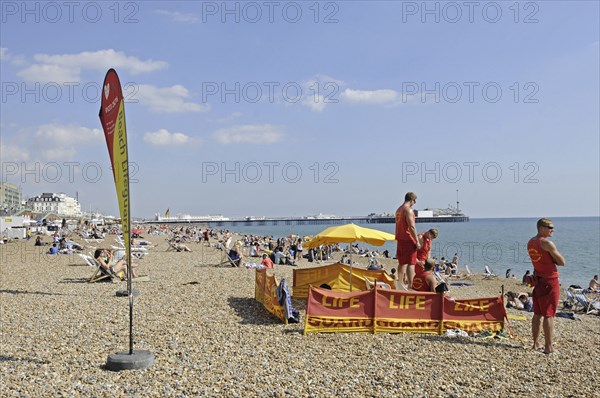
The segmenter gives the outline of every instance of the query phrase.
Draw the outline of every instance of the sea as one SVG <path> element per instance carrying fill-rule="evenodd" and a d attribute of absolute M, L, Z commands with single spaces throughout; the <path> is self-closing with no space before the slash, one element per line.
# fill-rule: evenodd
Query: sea
<path fill-rule="evenodd" d="M 438 228 L 439 236 L 432 244 L 431 256 L 442 257 L 451 260 L 455 253 L 459 256 L 459 268 L 462 272 L 467 264 L 473 273 L 482 273 L 486 265 L 502 278 L 506 277 L 506 272 L 520 280 L 527 270 L 533 270 L 526 248 L 527 241 L 536 234 L 536 218 L 472 218 L 469 222 L 431 223 L 417 223 L 417 231 L 422 232 L 432 228 Z M 552 240 L 565 259 L 565 267 L 559 267 L 560 281 L 563 286 L 578 285 L 586 288 L 593 275 L 600 274 L 600 217 L 552 217 L 555 227 Z M 313 236 L 328 227 L 328 225 L 287 225 L 241 226 L 228 227 L 228 229 L 243 234 L 279 237 L 292 235 Z M 379 247 L 370 246 L 359 242 L 358 246 L 383 251 L 388 249 L 391 255 L 395 255 L 396 247 L 395 241 L 391 241 Z M 365 224 L 361 226 L 394 233 L 395 224 Z"/>

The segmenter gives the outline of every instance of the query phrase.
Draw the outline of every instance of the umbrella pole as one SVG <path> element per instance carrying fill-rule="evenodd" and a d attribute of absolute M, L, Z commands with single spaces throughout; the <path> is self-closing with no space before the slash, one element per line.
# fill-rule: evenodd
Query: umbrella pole
<path fill-rule="evenodd" d="M 353 265 L 352 254 L 353 248 L 352 250 L 352 245 L 349 246 L 351 246 L 350 255 L 350 276 L 349 280 L 350 284 L 350 292 L 354 291 L 353 290 L 352 279 L 353 271 L 352 273 Z"/>

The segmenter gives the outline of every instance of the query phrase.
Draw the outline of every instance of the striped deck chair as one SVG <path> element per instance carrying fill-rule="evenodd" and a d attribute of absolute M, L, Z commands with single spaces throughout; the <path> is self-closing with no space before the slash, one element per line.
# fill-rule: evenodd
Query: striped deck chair
<path fill-rule="evenodd" d="M 568 289 L 564 289 L 564 291 L 566 298 L 563 302 L 563 309 L 570 309 L 574 311 L 580 306 L 572 291 Z"/>
<path fill-rule="evenodd" d="M 585 314 L 596 313 L 600 313 L 600 301 L 597 299 L 591 300 L 582 292 L 572 292 L 575 298 L 579 304 Z"/>
<path fill-rule="evenodd" d="M 88 266 L 95 268 L 94 273 L 88 281 L 88 283 L 92 283 L 100 281 L 114 281 L 115 278 L 120 280 L 119 276 L 116 275 L 108 270 L 104 269 L 96 260 L 96 259 L 91 256 L 83 254 L 76 254 L 83 259 Z"/>
<path fill-rule="evenodd" d="M 139 260 L 143 259 L 149 252 L 145 249 L 140 249 L 137 247 L 132 246 L 131 249 L 131 255 Z M 124 247 L 120 247 L 111 245 L 111 249 L 115 250 L 115 255 L 117 259 L 124 257 L 126 250 Z M 117 254 L 121 254 L 118 257 Z"/>

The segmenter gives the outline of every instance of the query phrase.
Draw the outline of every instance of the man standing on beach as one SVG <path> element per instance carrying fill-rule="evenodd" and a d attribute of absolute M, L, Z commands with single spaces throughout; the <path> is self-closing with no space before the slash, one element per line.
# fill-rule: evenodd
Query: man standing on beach
<path fill-rule="evenodd" d="M 527 247 L 530 258 L 534 267 L 534 274 L 535 286 L 533 292 L 533 314 L 532 324 L 533 348 L 537 350 L 543 348 L 539 342 L 540 332 L 540 327 L 543 319 L 543 327 L 545 343 L 544 348 L 544 354 L 551 354 L 554 350 L 552 345 L 554 324 L 554 319 L 559 301 L 560 293 L 559 275 L 556 266 L 565 266 L 565 261 L 563 257 L 556 248 L 555 244 L 548 239 L 554 233 L 554 226 L 552 221 L 546 218 L 538 219 L 537 226 L 537 235 L 529 240 Z"/>
<path fill-rule="evenodd" d="M 397 250 L 396 255 L 398 262 L 398 279 L 400 284 L 404 284 L 405 276 L 407 280 L 407 287 L 412 287 L 413 280 L 415 273 L 415 266 L 417 258 L 417 251 L 421 246 L 418 239 L 415 222 L 415 215 L 412 206 L 416 203 L 417 195 L 411 191 L 405 194 L 405 201 L 397 210 L 395 214 L 395 220 L 396 226 L 395 235 L 397 242 Z"/>

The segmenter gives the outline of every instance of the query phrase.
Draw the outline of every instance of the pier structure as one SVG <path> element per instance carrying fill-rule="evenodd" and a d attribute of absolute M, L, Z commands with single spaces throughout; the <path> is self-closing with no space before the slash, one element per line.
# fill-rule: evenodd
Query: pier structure
<path fill-rule="evenodd" d="M 391 223 L 395 223 L 395 216 L 353 216 L 322 218 L 298 217 L 279 217 L 241 218 L 233 218 L 214 220 L 187 218 L 183 219 L 175 218 L 162 219 L 148 222 L 152 223 L 171 224 L 182 224 L 199 223 L 206 224 L 211 227 L 246 226 L 265 226 L 288 225 L 340 225 L 349 223 L 362 224 Z M 460 214 L 456 215 L 421 217 L 416 217 L 416 223 L 435 223 L 458 222 L 468 222 L 470 217 Z"/>

